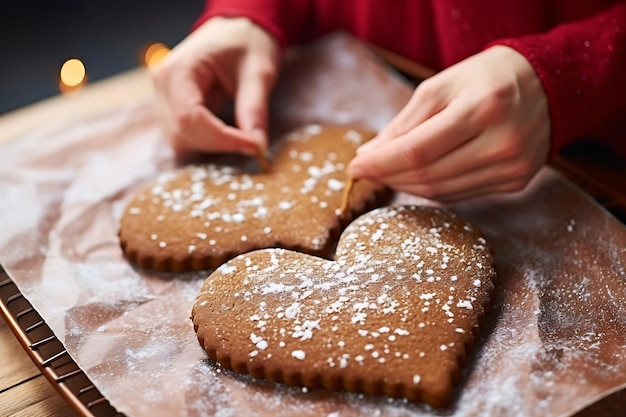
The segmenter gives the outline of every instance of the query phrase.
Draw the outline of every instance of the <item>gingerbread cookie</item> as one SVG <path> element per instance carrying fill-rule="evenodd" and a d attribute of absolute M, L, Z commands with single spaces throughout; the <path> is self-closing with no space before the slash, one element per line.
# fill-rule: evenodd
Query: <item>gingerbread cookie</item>
<path fill-rule="evenodd" d="M 473 225 L 444 209 L 422 206 L 381 207 L 356 219 L 343 231 L 337 246 L 336 257 L 333 261 L 282 249 L 263 249 L 240 255 L 221 266 L 206 279 L 193 307 L 192 318 L 200 344 L 212 359 L 237 372 L 288 384 L 379 394 L 425 402 L 436 407 L 448 404 L 466 358 L 471 350 L 483 316 L 489 306 L 495 278 L 494 259 L 485 239 Z"/>
<path fill-rule="evenodd" d="M 125 256 L 140 267 L 164 271 L 202 270 L 216 267 L 234 256 L 256 249 L 271 247 L 283 247 L 321 256 L 330 256 L 340 230 L 354 217 L 379 204 L 389 193 L 384 187 L 367 181 L 359 181 L 351 192 L 347 213 L 340 213 L 347 164 L 354 157 L 357 147 L 373 136 L 372 132 L 351 127 L 310 125 L 284 136 L 275 146 L 270 172 L 249 172 L 237 166 L 210 164 L 190 166 L 162 174 L 156 181 L 139 192 L 129 204 L 121 220 L 119 236 Z"/>

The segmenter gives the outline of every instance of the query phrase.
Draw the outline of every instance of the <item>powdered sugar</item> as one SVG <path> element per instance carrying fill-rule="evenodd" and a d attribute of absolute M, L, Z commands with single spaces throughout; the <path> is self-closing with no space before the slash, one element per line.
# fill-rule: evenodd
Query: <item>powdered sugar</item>
<path fill-rule="evenodd" d="M 243 252 L 252 248 L 266 247 L 277 242 L 293 241 L 293 230 L 308 231 L 297 235 L 299 239 L 293 243 L 300 248 L 307 248 L 312 252 L 329 247 L 329 231 L 339 227 L 336 213 L 341 203 L 347 165 L 364 136 L 356 130 L 335 126 L 310 125 L 296 130 L 282 137 L 274 151 L 276 160 L 269 173 L 250 173 L 238 165 L 211 163 L 188 166 L 179 170 L 162 173 L 152 185 L 137 195 L 127 208 L 126 216 L 140 218 L 140 223 L 163 257 L 169 254 L 174 257 L 182 244 L 186 253 L 198 258 L 206 256 L 220 257 L 219 253 L 237 250 L 230 246 L 237 240 L 245 243 L 238 251 Z M 135 239 L 141 242 L 131 244 L 154 251 L 135 228 L 131 236 L 126 234 L 126 222 L 122 221 L 121 233 L 125 240 Z M 343 144 L 336 142 L 335 135 L 345 139 Z M 327 152 L 319 152 L 320 147 L 327 147 Z M 314 218 L 309 213 L 314 209 L 316 214 Z M 319 151 L 311 152 L 313 145 Z M 158 232 L 158 242 L 154 237 Z"/>
<path fill-rule="evenodd" d="M 306 357 L 306 352 L 305 352 L 302 350 L 295 350 L 291 352 L 291 356 L 296 359 L 301 361 L 305 359 Z"/>
<path fill-rule="evenodd" d="M 475 320 L 470 314 L 475 302 L 479 315 L 487 301 L 491 285 L 490 253 L 475 237 L 461 227 L 453 228 L 449 222 L 459 220 L 439 209 L 420 207 L 387 207 L 364 215 L 355 221 L 345 230 L 337 248 L 335 261 L 306 257 L 281 249 L 268 249 L 238 256 L 226 265 L 232 265 L 227 274 L 224 266 L 208 280 L 198 300 L 217 291 L 229 290 L 234 285 L 238 290 L 224 299 L 224 310 L 218 314 L 221 328 L 228 329 L 226 316 L 232 311 L 252 309 L 249 320 L 254 323 L 254 331 L 248 336 L 250 360 L 279 360 L 281 351 L 288 348 L 292 358 L 304 363 L 314 359 L 316 369 L 343 369 L 403 362 L 402 368 L 419 370 L 404 376 L 396 375 L 403 384 L 413 386 L 414 374 L 423 377 L 429 373 L 419 362 L 441 361 L 440 355 L 456 358 L 455 347 L 464 345 Z M 444 283 L 448 268 L 461 272 L 468 278 L 453 288 Z M 428 348 L 423 342 L 435 328 L 439 342 L 437 351 Z M 238 345 L 237 334 L 224 329 L 224 338 Z M 459 245 L 453 244 L 459 230 L 467 234 Z M 433 281 L 421 280 L 420 276 L 433 277 Z M 440 215 L 447 226 L 432 226 L 441 223 Z M 356 346 L 348 340 L 362 340 Z M 474 278 L 482 284 L 477 286 L 472 283 Z M 466 326 L 463 332 L 458 332 L 459 326 Z M 260 349 L 258 344 L 262 339 L 264 349 Z M 443 375 L 453 370 L 443 370 Z M 266 307 L 271 301 L 272 309 Z"/>
<path fill-rule="evenodd" d="M 161 139 L 152 100 L 87 119 L 20 138 L 3 147 L 2 197 L 0 203 L 6 216 L 0 216 L 3 265 L 88 375 L 119 411 L 133 417 L 206 416 L 228 417 L 241 415 L 354 417 L 361 416 L 456 416 L 496 415 L 545 417 L 568 415 L 624 382 L 624 336 L 625 228 L 588 197 L 549 168 L 543 168 L 529 190 L 508 197 L 475 201 L 459 210 L 486 232 L 496 252 L 499 277 L 491 324 L 486 327 L 451 408 L 439 411 L 404 401 L 353 394 L 301 390 L 234 374 L 209 361 L 198 345 L 188 314 L 205 274 L 154 275 L 132 269 L 119 257 L 116 222 L 124 206 L 120 199 L 132 188 L 172 165 L 168 146 Z M 286 107 L 287 112 L 299 112 L 299 120 L 334 120 L 337 104 L 354 116 L 349 122 L 362 120 L 381 128 L 399 108 L 388 108 L 389 98 L 399 92 L 387 82 L 387 71 L 371 71 L 370 60 L 354 56 L 359 49 L 350 41 L 336 50 L 336 62 L 347 63 L 340 77 L 325 59 L 316 58 L 311 66 L 298 65 L 306 82 L 303 89 L 290 84 L 282 90 L 291 104 L 297 95 L 311 104 Z M 312 83 L 309 68 L 323 68 L 318 78 L 323 85 Z M 425 202 L 418 198 L 399 195 L 396 202 Z M 105 163 L 95 170 L 90 156 L 98 155 Z M 133 362 L 133 370 L 126 369 L 126 351 Z M 404 84 L 400 92 L 407 100 L 411 92 Z M 157 215 L 157 223 L 166 219 Z"/>

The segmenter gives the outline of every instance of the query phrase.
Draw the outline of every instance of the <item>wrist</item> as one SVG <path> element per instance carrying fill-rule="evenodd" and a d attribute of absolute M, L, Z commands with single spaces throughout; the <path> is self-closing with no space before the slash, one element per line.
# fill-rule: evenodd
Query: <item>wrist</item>
<path fill-rule="evenodd" d="M 209 15 L 204 22 L 194 27 L 194 31 L 199 30 L 210 23 L 210 27 L 216 26 L 223 31 L 225 26 L 234 30 L 248 31 L 255 36 L 261 36 L 266 37 L 272 41 L 279 50 L 283 50 L 285 46 L 284 36 L 282 32 L 273 22 L 264 20 L 262 17 L 244 13 L 239 14 L 223 14 Z"/>

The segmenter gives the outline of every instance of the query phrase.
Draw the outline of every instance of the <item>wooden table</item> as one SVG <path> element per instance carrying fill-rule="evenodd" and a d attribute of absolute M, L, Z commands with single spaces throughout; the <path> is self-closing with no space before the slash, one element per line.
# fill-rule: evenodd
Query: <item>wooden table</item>
<path fill-rule="evenodd" d="M 131 100 L 149 98 L 153 93 L 148 75 L 144 69 L 136 69 L 90 85 L 75 95 L 54 97 L 7 114 L 0 117 L 0 144 L 14 139 L 38 126 L 82 117 L 112 109 Z M 5 321 L 0 317 L 0 406 L 0 416 L 75 416 L 79 415 L 57 392 L 32 362 L 14 336 Z M 622 161 L 614 161 L 607 155 L 589 152 L 583 148 L 566 154 L 555 162 L 555 167 L 578 183 L 617 215 L 626 212 L 626 164 Z M 578 417 L 626 415 L 626 391 L 621 391 L 604 401 L 579 414 Z M 397 67 L 402 66 L 402 62 L 395 62 Z M 409 72 L 410 68 L 404 68 L 405 72 Z"/>
<path fill-rule="evenodd" d="M 46 379 L 27 355 L 4 320 L 0 317 L 0 367 L 2 371 L 0 375 L 0 415 L 8 417 L 16 416 L 36 416 L 75 417 L 79 416 L 67 402 L 59 395 L 55 389 Z"/>

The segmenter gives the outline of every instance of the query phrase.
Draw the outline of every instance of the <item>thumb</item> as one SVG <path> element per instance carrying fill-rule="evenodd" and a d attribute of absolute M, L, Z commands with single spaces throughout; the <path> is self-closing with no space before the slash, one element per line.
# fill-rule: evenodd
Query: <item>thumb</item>
<path fill-rule="evenodd" d="M 275 70 L 263 70 L 250 61 L 242 68 L 235 97 L 235 119 L 238 127 L 250 137 L 251 141 L 257 143 L 260 149 L 266 149 L 268 145 L 269 103 L 270 95 L 275 82 L 276 75 Z"/>

